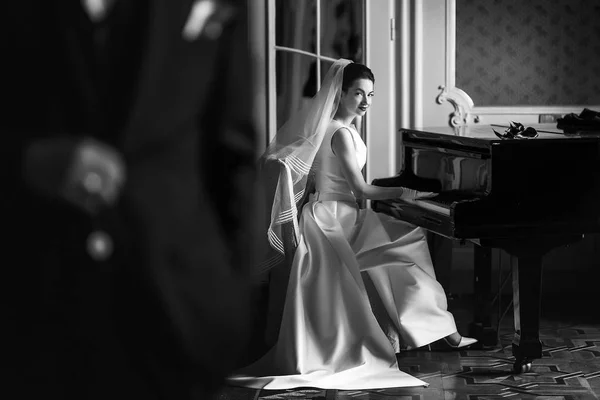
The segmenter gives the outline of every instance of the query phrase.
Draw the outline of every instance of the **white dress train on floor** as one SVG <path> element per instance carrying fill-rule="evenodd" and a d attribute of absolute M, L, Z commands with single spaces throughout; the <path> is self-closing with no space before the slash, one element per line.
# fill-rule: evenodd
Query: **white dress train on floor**
<path fill-rule="evenodd" d="M 404 343 L 411 347 L 421 347 L 457 331 L 453 316 L 448 312 L 445 292 L 436 279 L 423 229 L 368 209 L 359 209 L 331 148 L 331 136 L 344 125 L 333 121 L 326 134 L 316 159 L 320 164 L 316 177 L 316 192 L 303 208 L 300 224 L 301 237 L 291 269 L 278 341 L 261 359 L 228 378 L 228 384 L 263 389 L 287 389 L 301 387 L 348 390 L 417 386 L 427 386 L 425 382 L 399 370 L 394 347 L 373 312 L 362 273 L 367 273 L 394 327 Z M 358 163 L 362 168 L 366 161 L 366 147 L 356 130 L 349 128 L 353 135 Z"/>

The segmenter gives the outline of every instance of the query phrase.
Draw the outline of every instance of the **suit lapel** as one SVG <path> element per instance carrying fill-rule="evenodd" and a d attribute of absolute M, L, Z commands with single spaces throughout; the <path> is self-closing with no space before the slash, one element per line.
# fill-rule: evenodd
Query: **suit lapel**
<path fill-rule="evenodd" d="M 163 72 L 166 64 L 173 61 L 168 59 L 172 54 L 174 40 L 181 40 L 181 31 L 194 0 L 171 0 L 167 1 L 161 0 L 151 0 L 149 6 L 145 44 L 145 48 L 142 53 L 142 60 L 137 82 L 132 99 L 129 116 L 126 121 L 121 144 L 124 151 L 134 151 L 142 142 L 153 139 L 148 137 L 147 133 L 152 131 L 151 127 L 153 122 L 148 120 L 146 111 L 153 102 L 157 101 L 160 94 L 157 90 L 164 79 Z M 172 7 L 175 2 L 180 7 Z"/>
<path fill-rule="evenodd" d="M 78 87 L 79 101 L 85 115 L 81 116 L 81 120 L 87 121 L 90 129 L 97 130 L 96 134 L 103 129 L 104 111 L 99 99 L 93 66 L 93 53 L 91 37 L 91 24 L 77 2 L 65 1 L 58 0 L 55 12 L 58 20 L 59 44 L 64 50 L 58 53 L 66 56 L 64 67 L 70 66 L 69 70 L 74 76 L 74 81 Z"/>

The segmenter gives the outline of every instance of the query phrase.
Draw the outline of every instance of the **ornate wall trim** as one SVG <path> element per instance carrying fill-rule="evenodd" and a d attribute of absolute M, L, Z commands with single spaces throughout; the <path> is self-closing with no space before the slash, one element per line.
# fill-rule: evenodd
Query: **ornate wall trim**
<path fill-rule="evenodd" d="M 583 108 L 600 109 L 600 105 L 548 106 L 496 106 L 476 107 L 471 97 L 463 90 L 457 87 L 455 82 L 456 70 L 456 0 L 445 0 L 445 26 L 446 30 L 445 45 L 445 83 L 439 86 L 440 91 L 435 100 L 439 105 L 448 102 L 455 110 L 448 115 L 448 124 L 453 127 L 457 127 L 477 123 L 494 123 L 498 120 L 509 120 L 517 116 L 525 118 L 537 123 L 540 115 L 544 114 L 563 115 L 569 113 L 579 113 Z"/>
<path fill-rule="evenodd" d="M 505 116 L 507 120 L 513 117 L 519 117 L 528 119 L 532 122 L 537 122 L 541 115 L 564 115 L 570 113 L 574 113 L 579 114 L 584 108 L 588 108 L 596 110 L 600 110 L 600 105 L 582 105 L 580 106 L 497 106 L 473 107 L 469 114 L 469 119 L 468 123 L 480 123 L 485 124 L 492 123 L 500 117 Z"/>

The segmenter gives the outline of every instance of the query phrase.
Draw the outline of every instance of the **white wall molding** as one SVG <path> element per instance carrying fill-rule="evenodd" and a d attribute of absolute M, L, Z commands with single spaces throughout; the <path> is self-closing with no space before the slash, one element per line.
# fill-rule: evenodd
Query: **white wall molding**
<path fill-rule="evenodd" d="M 502 121 L 507 121 L 511 118 L 518 117 L 522 120 L 518 121 L 524 123 L 538 123 L 540 115 L 546 114 L 557 115 L 563 115 L 571 113 L 579 114 L 585 107 L 596 110 L 600 109 L 600 105 L 592 105 L 590 106 L 501 106 L 473 107 L 469 114 L 469 119 L 468 123 L 490 124 Z"/>
<path fill-rule="evenodd" d="M 369 183 L 374 178 L 391 176 L 396 174 L 396 133 L 397 129 L 396 116 L 396 74 L 395 41 L 391 35 L 392 27 L 392 20 L 395 16 L 395 0 L 378 0 L 376 1 L 365 1 L 365 30 L 366 34 L 365 55 L 365 62 L 375 74 L 375 96 L 373 105 L 364 117 L 366 129 L 366 141 L 368 152 L 366 174 L 366 179 Z"/>
<path fill-rule="evenodd" d="M 470 111 L 474 106 L 473 101 L 467 93 L 457 87 L 455 83 L 456 59 L 456 4 L 455 0 L 445 0 L 445 19 L 444 23 L 445 29 L 445 49 L 444 53 L 445 71 L 445 83 L 438 87 L 440 92 L 436 98 L 436 103 L 441 104 L 448 101 L 453 107 L 454 111 L 449 115 L 448 122 L 451 127 L 460 127 L 468 124 L 468 116 Z"/>
<path fill-rule="evenodd" d="M 396 24 L 398 31 L 396 47 L 397 61 L 397 85 L 396 89 L 398 104 L 396 111 L 396 118 L 399 128 L 413 128 L 422 126 L 424 119 L 423 97 L 424 93 L 424 82 L 429 78 L 424 63 L 424 50 L 426 46 L 423 28 L 424 24 L 423 17 L 425 0 L 402 0 L 396 10 Z"/>

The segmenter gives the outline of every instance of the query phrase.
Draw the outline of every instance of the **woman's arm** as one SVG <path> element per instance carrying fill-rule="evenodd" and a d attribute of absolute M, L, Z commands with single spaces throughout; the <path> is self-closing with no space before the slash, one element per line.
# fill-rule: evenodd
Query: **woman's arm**
<path fill-rule="evenodd" d="M 339 161 L 344 175 L 350 187 L 357 199 L 364 199 L 379 200 L 395 198 L 411 199 L 431 197 L 436 194 L 425 192 L 419 192 L 412 189 L 397 187 L 380 187 L 366 183 L 362 175 L 356 159 L 354 143 L 351 132 L 346 128 L 341 128 L 333 134 L 331 143 L 332 149 Z"/>

